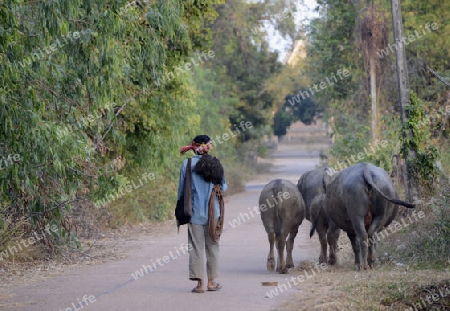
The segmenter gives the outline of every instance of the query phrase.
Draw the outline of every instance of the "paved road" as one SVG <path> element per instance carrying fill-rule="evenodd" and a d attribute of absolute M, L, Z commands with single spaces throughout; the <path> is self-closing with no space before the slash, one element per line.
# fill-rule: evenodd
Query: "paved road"
<path fill-rule="evenodd" d="M 259 216 L 250 212 L 258 203 L 258 197 L 263 186 L 272 179 L 279 178 L 289 179 L 295 183 L 303 172 L 313 168 L 318 162 L 318 158 L 274 157 L 274 168 L 271 175 L 263 176 L 249 183 L 245 192 L 227 198 L 225 230 L 221 239 L 220 271 L 222 276 L 217 280 L 223 285 L 222 291 L 197 294 L 189 292 L 196 284 L 188 280 L 188 258 L 185 246 L 187 242 L 187 227 L 183 226 L 177 235 L 175 226 L 172 234 L 160 238 L 148 237 L 132 242 L 135 248 L 130 251 L 128 259 L 89 267 L 84 267 L 60 276 L 18 289 L 12 293 L 12 297 L 2 303 L 9 306 L 4 310 L 64 310 L 68 311 L 81 310 L 174 310 L 191 309 L 196 311 L 209 310 L 273 310 L 278 305 L 289 298 L 290 292 L 285 292 L 274 299 L 264 298 L 270 287 L 261 286 L 261 282 L 270 281 L 286 282 L 287 275 L 266 272 L 266 259 L 268 251 L 268 240 Z M 317 250 L 312 249 L 308 234 L 310 224 L 305 220 L 295 241 L 294 262 L 317 257 Z M 236 218 L 241 218 L 241 224 L 232 228 L 229 223 Z M 141 269 L 143 276 L 136 279 L 131 275 Z M 84 296 L 86 303 L 81 305 Z M 147 274 L 142 266 L 146 266 Z"/>

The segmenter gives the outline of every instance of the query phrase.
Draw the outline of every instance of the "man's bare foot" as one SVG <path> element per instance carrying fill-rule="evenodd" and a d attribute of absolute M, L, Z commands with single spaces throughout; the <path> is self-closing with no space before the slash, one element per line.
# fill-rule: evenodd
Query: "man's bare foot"
<path fill-rule="evenodd" d="M 203 284 L 203 280 L 199 279 L 198 278 L 198 283 L 196 287 L 191 291 L 194 293 L 204 293 Z"/>
<path fill-rule="evenodd" d="M 207 290 L 210 291 L 217 291 L 221 289 L 222 288 L 220 284 L 215 282 L 214 283 L 214 279 L 209 279 L 208 281 Z"/>

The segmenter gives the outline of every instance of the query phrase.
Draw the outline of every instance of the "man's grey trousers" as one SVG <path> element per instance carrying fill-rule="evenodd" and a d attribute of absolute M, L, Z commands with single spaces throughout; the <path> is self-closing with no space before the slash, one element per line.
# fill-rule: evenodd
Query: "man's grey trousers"
<path fill-rule="evenodd" d="M 188 228 L 188 242 L 192 247 L 189 248 L 189 276 L 190 280 L 197 280 L 201 279 L 204 280 L 205 252 L 206 250 L 206 267 L 208 279 L 214 279 L 218 277 L 219 244 L 211 239 L 208 233 L 208 224 L 204 225 L 198 225 L 189 223 Z"/>

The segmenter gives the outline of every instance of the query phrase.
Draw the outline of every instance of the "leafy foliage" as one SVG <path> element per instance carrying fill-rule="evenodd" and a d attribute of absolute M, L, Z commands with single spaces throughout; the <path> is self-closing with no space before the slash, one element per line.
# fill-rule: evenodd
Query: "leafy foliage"
<path fill-rule="evenodd" d="M 369 144 L 370 137 L 365 134 L 370 110 L 369 73 L 363 62 L 363 52 L 373 55 L 373 46 L 366 46 L 361 51 L 360 41 L 361 23 L 368 13 L 365 2 L 343 1 L 336 2 L 324 0 L 318 4 L 318 10 L 323 14 L 311 23 L 308 35 L 311 42 L 308 49 L 307 71 L 312 83 L 320 81 L 340 68 L 347 68 L 351 72 L 350 78 L 317 94 L 317 103 L 325 108 L 325 116 L 334 119 L 334 145 L 330 153 L 339 158 L 344 158 L 356 152 L 360 148 Z M 444 15 L 449 9 L 449 4 L 436 0 L 425 4 L 417 0 L 402 1 L 402 10 L 404 22 L 404 32 L 406 37 L 414 36 L 414 40 L 405 45 L 411 89 L 416 93 L 418 98 L 424 99 L 421 115 L 412 116 L 419 111 L 412 107 L 408 130 L 415 132 L 416 138 L 404 145 L 417 149 L 417 169 L 410 173 L 427 175 L 430 179 L 428 185 L 437 177 L 431 173 L 433 164 L 439 160 L 438 151 L 448 145 L 437 132 L 436 125 L 442 125 L 443 120 L 428 122 L 426 115 L 437 116 L 437 111 L 447 104 L 447 92 L 444 85 L 434 79 L 426 68 L 428 66 L 445 76 L 449 69 L 444 63 L 444 54 L 450 52 L 450 40 L 443 34 L 448 32 L 450 25 Z M 377 87 L 381 91 L 378 95 L 378 109 L 380 118 L 377 127 L 381 140 L 389 140 L 391 147 L 385 149 L 369 160 L 391 167 L 388 159 L 399 153 L 400 113 L 395 66 L 395 54 L 393 50 L 380 61 L 381 76 L 377 77 Z M 392 21 L 390 1 L 377 2 L 377 18 Z M 388 23 L 389 44 L 393 44 L 392 25 Z M 431 137 L 428 132 L 430 128 L 434 131 Z M 449 172 L 449 167 L 443 167 L 444 171 Z M 390 51 L 388 46 L 384 46 L 385 51 Z M 383 34 L 381 41 L 386 41 Z"/>
<path fill-rule="evenodd" d="M 30 227 L 42 231 L 46 223 L 58 224 L 60 230 L 58 234 L 62 239 L 73 239 L 70 233 L 73 229 L 64 219 L 72 204 L 105 197 L 131 181 L 128 177 L 137 171 L 154 172 L 161 180 L 165 174 L 173 173 L 173 157 L 187 134 L 186 126 L 194 123 L 198 118 L 194 113 L 195 103 L 185 96 L 188 85 L 181 74 L 159 88 L 155 83 L 159 77 L 175 70 L 176 66 L 183 65 L 195 50 L 207 50 L 212 35 L 204 26 L 204 22 L 211 22 L 216 16 L 212 1 L 148 1 L 145 7 L 129 6 L 125 0 L 108 4 L 102 1 L 50 1 L 26 2 L 10 0 L 0 4 L 0 21 L 3 28 L 12 30 L 0 33 L 0 68 L 3 78 L 0 85 L 0 156 L 19 155 L 20 161 L 0 171 L 2 206 L 0 212 L 16 223 L 23 217 L 29 218 Z M 50 237 L 49 244 L 59 241 Z"/>
<path fill-rule="evenodd" d="M 427 190 L 432 192 L 434 183 L 437 181 L 438 174 L 438 170 L 436 166 L 436 162 L 439 158 L 439 153 L 436 147 L 432 145 L 429 145 L 431 134 L 429 125 L 425 118 L 426 117 L 425 110 L 423 103 L 417 98 L 416 94 L 412 92 L 410 96 L 410 104 L 407 106 L 406 113 L 407 120 L 403 127 L 401 142 L 402 142 L 401 153 L 406 159 L 409 152 L 413 152 L 414 156 L 408 159 L 410 174 L 418 185 L 424 186 Z M 412 135 L 406 134 L 409 130 Z"/>
<path fill-rule="evenodd" d="M 305 98 L 300 98 L 302 92 L 309 92 L 305 89 L 301 89 L 297 94 L 291 95 L 290 94 L 285 97 L 285 101 L 283 106 L 278 110 L 274 117 L 274 134 L 280 136 L 285 135 L 287 131 L 286 130 L 292 123 L 298 120 L 302 121 L 304 124 L 309 125 L 314 122 L 316 117 L 320 117 L 320 107 L 317 107 L 313 99 L 308 96 L 303 97 Z"/>
<path fill-rule="evenodd" d="M 3 78 L 0 82 L 0 158 L 20 157 L 0 170 L 0 218 L 10 219 L 12 227 L 26 228 L 27 232 L 44 232 L 45 225 L 54 224 L 60 229 L 46 240 L 50 246 L 66 241 L 76 242 L 73 224 L 67 220 L 74 206 L 84 208 L 91 203 L 113 198 L 108 207 L 113 213 L 112 225 L 118 225 L 130 220 L 166 219 L 171 217 L 181 161 L 178 150 L 200 132 L 216 137 L 236 130 L 235 124 L 241 121 L 250 121 L 255 130 L 242 131 L 217 147 L 217 156 L 224 158 L 225 167 L 231 171 L 229 185 L 240 188 L 244 171 L 237 152 L 242 142 L 261 137 L 267 133 L 274 106 L 273 98 L 264 88 L 265 82 L 281 68 L 276 53 L 270 52 L 262 35 L 250 34 L 251 26 L 256 26 L 263 15 L 274 10 L 238 1 L 205 0 L 195 1 L 161 0 L 142 2 L 86 0 L 25 2 L 17 0 L 6 0 L 0 4 L 0 69 Z M 156 178 L 133 192 L 133 196 L 123 195 L 142 175 L 153 173 Z M 243 8 L 237 21 L 230 19 L 234 8 Z M 213 55 L 199 67 L 195 64 L 204 54 Z M 286 24 L 282 31 L 287 35 L 290 26 Z M 236 29 L 243 29 L 243 33 L 235 37 Z M 1 220 L 0 229 L 8 228 Z"/>
<path fill-rule="evenodd" d="M 274 117 L 274 135 L 281 136 L 286 135 L 287 131 L 287 129 L 291 124 L 292 119 L 290 114 L 288 113 L 284 107 L 282 107 L 282 108 L 278 110 Z"/>
<path fill-rule="evenodd" d="M 214 45 L 212 49 L 217 52 L 217 58 L 218 62 L 213 64 L 214 69 L 218 74 L 218 82 L 228 86 L 226 92 L 239 99 L 239 103 L 235 103 L 234 112 L 230 116 L 230 124 L 237 124 L 242 121 L 249 121 L 255 126 L 255 131 L 243 133 L 244 141 L 253 138 L 260 138 L 257 133 L 268 134 L 260 131 L 271 123 L 275 104 L 273 95 L 267 91 L 264 83 L 281 70 L 281 64 L 277 61 L 278 53 L 270 52 L 266 41 L 259 41 L 258 45 L 253 44 L 259 34 L 253 34 L 251 30 L 259 24 L 259 20 L 262 16 L 263 5 L 257 4 L 248 4 L 244 1 L 238 0 L 230 0 L 225 4 L 217 7 L 219 16 L 212 25 Z"/>
<path fill-rule="evenodd" d="M 343 101 L 349 97 L 355 99 L 355 92 L 360 84 L 361 78 L 361 72 L 363 65 L 362 56 L 356 45 L 356 38 L 355 31 L 356 27 L 357 9 L 353 6 L 352 1 L 321 1 L 322 6 L 327 8 L 327 14 L 323 18 L 319 18 L 312 21 L 309 27 L 309 36 L 311 43 L 308 49 L 308 67 L 307 72 L 311 80 L 311 85 L 315 84 L 319 84 L 327 78 L 331 78 L 339 69 L 347 69 L 351 74 L 350 78 L 338 80 L 333 86 L 329 87 L 316 95 L 320 103 L 324 106 L 335 107 L 329 104 L 329 99 L 337 99 Z M 351 106 L 359 111 L 365 108 L 360 101 L 357 101 Z"/>
<path fill-rule="evenodd" d="M 289 95 L 286 97 L 285 106 L 290 107 L 294 119 L 302 121 L 304 124 L 309 125 L 314 122 L 314 118 L 317 116 L 320 117 L 323 110 L 322 108 L 317 106 L 314 100 L 310 96 L 306 97 L 300 101 L 299 101 L 294 98 L 298 98 L 298 94 L 308 91 L 305 89 L 300 89 L 300 91 L 293 96 Z"/>

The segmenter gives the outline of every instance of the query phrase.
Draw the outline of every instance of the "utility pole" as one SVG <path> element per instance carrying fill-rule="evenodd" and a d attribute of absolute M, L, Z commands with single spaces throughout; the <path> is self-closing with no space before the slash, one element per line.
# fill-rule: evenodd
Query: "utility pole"
<path fill-rule="evenodd" d="M 410 95 L 407 64 L 405 49 L 402 39 L 404 38 L 400 0 L 391 0 L 392 16 L 396 62 L 399 92 L 401 117 L 402 124 L 407 123 L 405 109 L 409 105 Z M 406 165 L 403 175 L 405 185 L 407 201 L 413 202 L 414 197 L 417 197 L 417 190 L 415 184 L 414 186 L 408 175 L 409 170 L 408 167 L 408 160 L 416 157 L 415 153 L 411 150 L 408 149 L 405 161 Z M 412 134 L 409 130 L 407 134 L 402 131 L 402 135 L 407 135 L 412 138 Z"/>

